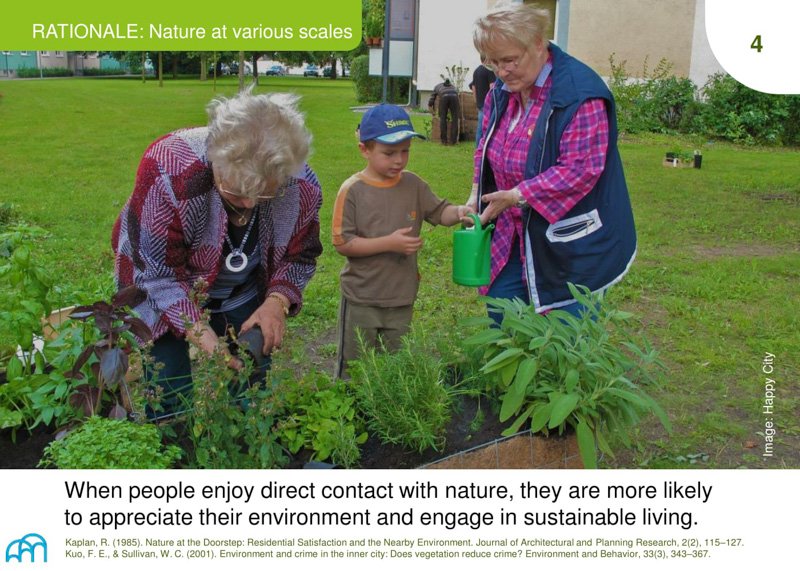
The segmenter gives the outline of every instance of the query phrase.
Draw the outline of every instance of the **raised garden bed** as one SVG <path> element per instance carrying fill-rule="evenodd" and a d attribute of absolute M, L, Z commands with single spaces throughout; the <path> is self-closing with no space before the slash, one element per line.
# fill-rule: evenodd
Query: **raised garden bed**
<path fill-rule="evenodd" d="M 500 434 L 510 423 L 500 423 L 495 414 L 487 411 L 485 421 L 473 431 L 470 427 L 478 409 L 478 401 L 463 396 L 458 411 L 448 424 L 446 447 L 440 452 L 429 450 L 423 453 L 417 453 L 401 446 L 383 444 L 373 436 L 363 445 L 360 467 L 366 469 L 409 469 L 414 468 L 437 469 L 514 469 L 549 468 L 583 468 L 574 436 L 559 437 L 555 436 L 545 437 L 524 432 L 510 437 L 498 438 Z M 12 441 L 10 430 L 0 431 L 0 468 L 11 469 L 29 469 L 36 468 L 44 449 L 52 440 L 54 436 L 48 428 L 40 427 L 29 434 L 24 430 L 18 430 L 16 442 Z M 308 453 L 300 452 L 288 468 L 303 468 L 308 463 Z"/>
<path fill-rule="evenodd" d="M 533 435 L 529 431 L 497 440 L 447 457 L 421 467 L 427 469 L 539 469 L 584 468 L 578 450 L 577 441 L 573 435 L 545 437 L 538 435 Z"/>

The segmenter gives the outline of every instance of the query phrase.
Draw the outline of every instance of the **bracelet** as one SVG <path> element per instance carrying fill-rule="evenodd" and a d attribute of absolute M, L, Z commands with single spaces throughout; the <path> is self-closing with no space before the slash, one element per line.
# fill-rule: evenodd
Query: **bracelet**
<path fill-rule="evenodd" d="M 277 300 L 281 306 L 285 316 L 289 316 L 290 305 L 287 304 L 277 293 L 273 292 L 273 293 L 268 294 L 267 299 L 272 298 Z"/>

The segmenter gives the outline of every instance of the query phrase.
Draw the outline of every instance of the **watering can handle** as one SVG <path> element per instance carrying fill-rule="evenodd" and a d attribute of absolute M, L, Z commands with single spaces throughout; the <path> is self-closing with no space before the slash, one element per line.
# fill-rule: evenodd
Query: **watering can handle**
<path fill-rule="evenodd" d="M 479 215 L 475 213 L 471 213 L 467 216 L 473 220 L 474 227 L 477 231 L 482 229 Z M 467 226 L 462 223 L 462 227 L 465 228 Z"/>

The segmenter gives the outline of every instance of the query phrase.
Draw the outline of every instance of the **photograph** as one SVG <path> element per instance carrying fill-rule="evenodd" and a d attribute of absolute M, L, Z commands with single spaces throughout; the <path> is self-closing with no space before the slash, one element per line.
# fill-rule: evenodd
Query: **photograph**
<path fill-rule="evenodd" d="M 353 26 L 290 27 L 253 2 L 231 7 L 253 13 L 246 28 L 228 22 L 223 8 L 211 23 L 161 21 L 156 13 L 101 18 L 76 3 L 69 25 L 37 13 L 30 46 L 78 45 L 83 38 L 106 38 L 108 49 L 1 51 L 0 59 L 0 468 L 61 480 L 56 471 L 172 469 L 190 482 L 204 470 L 293 470 L 303 482 L 332 469 L 337 482 L 371 481 L 385 470 L 459 470 L 445 479 L 544 478 L 592 478 L 610 484 L 633 471 L 664 494 L 710 495 L 701 479 L 732 470 L 793 472 L 800 464 L 800 94 L 759 91 L 727 73 L 706 33 L 709 0 L 356 0 L 340 2 Z M 753 66 L 768 66 L 779 38 L 755 25 L 735 40 Z M 155 51 L 124 51 L 124 35 L 148 34 Z M 774 7 L 736 3 L 732 19 L 758 11 L 757 22 Z M 317 51 L 324 39 L 350 39 L 348 51 Z M 307 39 L 314 52 L 282 47 L 288 39 Z M 220 30 L 248 40 L 213 43 Z M 666 473 L 692 484 L 670 489 Z M 296 477 L 271 471 L 280 482 Z"/>

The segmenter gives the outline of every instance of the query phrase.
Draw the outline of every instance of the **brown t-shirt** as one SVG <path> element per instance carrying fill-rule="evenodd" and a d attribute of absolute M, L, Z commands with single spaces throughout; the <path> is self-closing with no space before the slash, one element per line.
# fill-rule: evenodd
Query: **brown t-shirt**
<path fill-rule="evenodd" d="M 386 236 L 401 228 L 413 227 L 413 236 L 419 236 L 423 220 L 435 225 L 440 224 L 442 212 L 450 203 L 437 197 L 430 189 L 427 183 L 413 173 L 405 171 L 394 181 L 382 182 L 367 178 L 361 173 L 354 174 L 342 184 L 335 201 L 332 228 L 333 244 L 338 247 L 356 237 L 373 238 Z M 419 278 L 416 253 L 408 256 L 401 254 L 389 252 L 363 257 L 349 257 L 340 275 L 342 295 L 348 300 L 357 304 L 381 307 L 396 307 L 413 304 L 419 287 Z"/>

